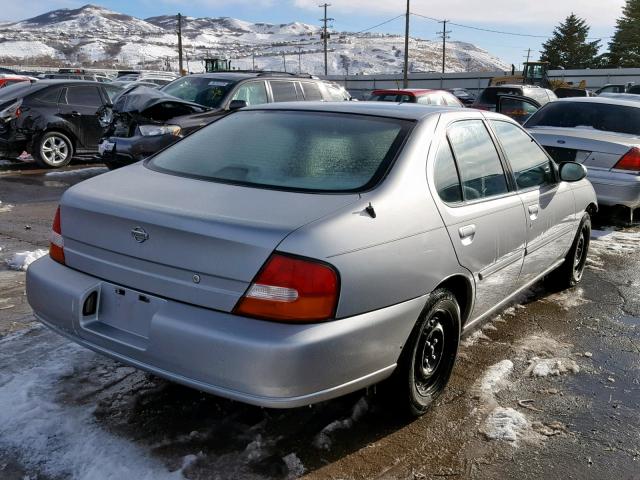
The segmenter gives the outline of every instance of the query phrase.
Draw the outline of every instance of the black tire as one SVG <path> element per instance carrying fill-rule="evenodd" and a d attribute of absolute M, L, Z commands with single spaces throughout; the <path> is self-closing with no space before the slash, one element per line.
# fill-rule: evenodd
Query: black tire
<path fill-rule="evenodd" d="M 388 384 L 389 395 L 393 395 L 392 401 L 403 412 L 411 417 L 418 417 L 425 413 L 444 390 L 449 380 L 455 363 L 460 339 L 461 323 L 460 308 L 454 296 L 448 290 L 438 289 L 432 293 L 402 352 L 397 368 Z"/>
<path fill-rule="evenodd" d="M 37 164 L 41 167 L 46 168 L 59 168 L 67 165 L 71 162 L 74 152 L 73 144 L 67 135 L 57 131 L 49 131 L 42 134 L 34 143 L 32 155 Z"/>
<path fill-rule="evenodd" d="M 548 275 L 545 279 L 545 284 L 550 290 L 559 291 L 576 286 L 582 279 L 588 255 L 591 235 L 591 222 L 590 215 L 585 212 L 581 220 L 579 228 L 573 243 L 562 265 Z"/>

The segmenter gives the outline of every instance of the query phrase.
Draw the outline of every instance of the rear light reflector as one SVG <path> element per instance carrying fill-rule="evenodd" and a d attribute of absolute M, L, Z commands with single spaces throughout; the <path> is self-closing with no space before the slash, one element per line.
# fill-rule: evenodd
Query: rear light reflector
<path fill-rule="evenodd" d="M 616 169 L 635 171 L 640 171 L 640 148 L 636 147 L 633 147 L 622 157 L 620 159 L 613 168 Z"/>
<path fill-rule="evenodd" d="M 234 310 L 234 314 L 261 319 L 295 323 L 313 322 L 328 320 L 334 317 L 339 293 L 339 278 L 334 268 L 327 264 L 318 261 L 281 254 L 274 254 L 268 260 Z"/>
<path fill-rule="evenodd" d="M 62 236 L 60 214 L 60 207 L 58 207 L 55 215 L 50 236 L 50 245 L 49 254 L 52 259 L 61 264 L 65 264 L 64 247 L 64 241 Z"/>

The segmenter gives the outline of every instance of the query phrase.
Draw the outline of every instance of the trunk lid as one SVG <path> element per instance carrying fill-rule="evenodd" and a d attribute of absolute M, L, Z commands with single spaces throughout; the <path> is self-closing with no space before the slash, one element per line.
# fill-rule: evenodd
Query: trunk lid
<path fill-rule="evenodd" d="M 139 163 L 83 182 L 68 190 L 61 200 L 61 217 L 66 263 L 70 267 L 113 283 L 167 298 L 224 311 L 231 311 L 258 271 L 283 239 L 294 230 L 356 201 L 358 195 L 331 195 L 305 194 L 235 186 L 185 178 L 153 171 Z"/>
<path fill-rule="evenodd" d="M 633 147 L 640 145 L 640 138 L 635 136 L 599 131 L 594 129 L 578 128 L 536 127 L 528 130 L 557 162 L 575 161 L 583 164 L 588 167 L 604 169 L 608 170 L 614 167 L 618 160 Z"/>

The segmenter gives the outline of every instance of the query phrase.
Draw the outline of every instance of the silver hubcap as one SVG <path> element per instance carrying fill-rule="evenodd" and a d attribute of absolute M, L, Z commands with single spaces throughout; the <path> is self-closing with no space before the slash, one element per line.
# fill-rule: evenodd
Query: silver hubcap
<path fill-rule="evenodd" d="M 61 137 L 55 136 L 49 136 L 42 144 L 40 151 L 42 157 L 49 165 L 58 165 L 65 162 L 69 154 L 69 148 L 66 142 Z"/>

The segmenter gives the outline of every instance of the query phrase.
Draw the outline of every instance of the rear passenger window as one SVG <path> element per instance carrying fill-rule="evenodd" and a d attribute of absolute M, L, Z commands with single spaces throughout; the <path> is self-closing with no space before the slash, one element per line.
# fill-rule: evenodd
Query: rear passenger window
<path fill-rule="evenodd" d="M 73 105 L 84 106 L 97 107 L 102 105 L 102 100 L 97 87 L 89 86 L 75 86 L 67 88 L 66 95 L 67 104 Z"/>
<path fill-rule="evenodd" d="M 496 149 L 486 127 L 481 120 L 467 120 L 454 123 L 448 130 L 448 136 L 459 168 L 462 184 L 464 200 L 472 200 L 490 197 L 507 193 L 508 189 L 505 175 Z"/>
<path fill-rule="evenodd" d="M 501 121 L 490 121 L 509 161 L 515 177 L 516 183 L 519 189 L 525 189 L 555 183 L 555 176 L 549 159 L 539 146 L 523 131 L 515 125 Z"/>
<path fill-rule="evenodd" d="M 282 81 L 270 81 L 274 102 L 280 102 L 297 101 L 298 99 L 296 92 L 295 86 L 294 82 Z"/>
<path fill-rule="evenodd" d="M 452 152 L 449 143 L 445 140 L 441 145 L 436 156 L 434 172 L 434 181 L 438 194 L 442 200 L 448 203 L 457 203 L 463 201 L 460 181 Z"/>
<path fill-rule="evenodd" d="M 43 102 L 52 103 L 57 103 L 62 89 L 60 88 L 50 88 L 37 95 L 37 99 Z"/>
<path fill-rule="evenodd" d="M 319 85 L 315 83 L 306 82 L 302 82 L 303 91 L 306 100 L 311 101 L 322 101 L 323 97 Z"/>

